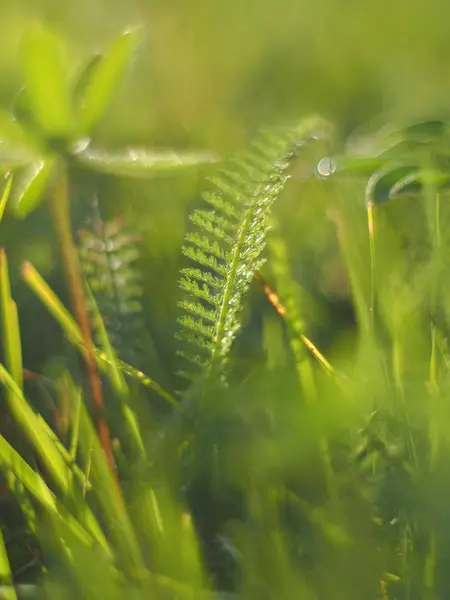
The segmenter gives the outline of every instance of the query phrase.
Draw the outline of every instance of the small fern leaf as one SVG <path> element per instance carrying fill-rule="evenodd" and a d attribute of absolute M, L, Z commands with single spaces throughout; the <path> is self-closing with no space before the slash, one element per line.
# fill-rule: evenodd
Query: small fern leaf
<path fill-rule="evenodd" d="M 215 323 L 216 317 L 216 313 L 214 310 L 210 310 L 206 308 L 197 302 L 187 301 L 182 301 L 177 304 L 181 309 L 196 316 L 200 316 L 205 322 Z"/>
<path fill-rule="evenodd" d="M 177 337 L 188 343 L 187 349 L 180 350 L 179 355 L 196 368 L 196 372 L 183 371 L 180 375 L 194 382 L 211 380 L 211 375 L 223 376 L 231 346 L 240 328 L 240 313 L 244 299 L 256 271 L 264 262 L 263 253 L 266 243 L 272 205 L 282 192 L 289 178 L 288 170 L 298 153 L 299 141 L 313 139 L 313 128 L 304 127 L 287 132 L 264 135 L 251 146 L 249 150 L 232 161 L 228 169 L 221 170 L 217 176 L 211 179 L 214 191 L 203 194 L 203 199 L 210 208 L 192 211 L 191 220 L 197 230 L 188 233 L 182 251 L 185 256 L 199 266 L 195 268 L 182 268 L 179 285 L 191 298 L 178 304 L 186 314 L 179 319 L 182 328 Z M 202 355 L 191 354 L 192 346 L 201 349 Z"/>
<path fill-rule="evenodd" d="M 90 200 L 88 227 L 79 233 L 79 254 L 82 268 L 99 309 L 112 344 L 119 357 L 129 363 L 138 364 L 150 343 L 147 337 L 142 302 L 143 291 L 141 274 L 136 265 L 140 255 L 138 244 L 140 240 L 138 236 L 128 232 L 121 218 L 105 222 L 101 216 L 97 197 Z"/>

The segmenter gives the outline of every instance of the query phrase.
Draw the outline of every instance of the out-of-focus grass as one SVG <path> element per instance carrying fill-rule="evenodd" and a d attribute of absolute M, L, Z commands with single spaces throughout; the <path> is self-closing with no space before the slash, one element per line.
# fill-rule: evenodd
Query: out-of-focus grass
<path fill-rule="evenodd" d="M 221 555 L 245 555 L 245 570 L 238 587 L 244 598 L 372 598 L 442 598 L 447 598 L 448 520 L 448 358 L 445 337 L 429 316 L 430 292 L 438 275 L 443 284 L 439 297 L 439 323 L 448 322 L 447 272 L 437 260 L 437 232 L 428 229 L 422 200 L 400 199 L 375 211 L 375 238 L 369 241 L 363 182 L 324 180 L 311 176 L 316 163 L 331 150 L 323 143 L 315 154 L 303 156 L 275 212 L 286 253 L 272 246 L 271 282 L 291 312 L 290 332 L 256 285 L 247 324 L 236 355 L 246 380 L 217 398 L 214 412 L 200 417 L 193 439 L 177 423 L 162 437 L 154 421 L 147 432 L 133 431 L 138 447 L 150 438 L 151 458 L 143 471 L 141 462 L 121 461 L 129 512 L 115 496 L 85 412 L 79 419 L 83 469 L 93 469 L 94 491 L 86 491 L 99 519 L 88 512 L 75 478 L 68 477 L 68 496 L 55 491 L 1 439 L 10 483 L 27 487 L 39 504 L 40 535 L 48 556 L 62 580 L 49 584 L 48 597 L 70 597 L 70 581 L 79 594 L 121 597 L 122 576 L 110 562 L 110 549 L 127 575 L 141 580 L 141 590 L 126 590 L 126 594 L 156 594 L 167 588 L 186 598 L 209 588 L 189 513 L 170 486 L 191 484 L 187 494 L 201 499 L 194 517 L 207 521 L 203 536 L 219 529 L 225 540 Z M 449 91 L 450 40 L 447 33 L 450 7 L 444 0 L 364 3 L 352 1 L 164 1 L 30 2 L 3 0 L 0 17 L 0 104 L 7 108 L 22 83 L 18 74 L 19 38 L 29 22 L 41 17 L 57 25 L 68 40 L 73 73 L 87 56 L 109 43 L 126 24 L 142 26 L 144 36 L 130 76 L 99 128 L 98 139 L 113 147 L 125 140 L 155 146 L 206 147 L 225 156 L 244 144 L 258 126 L 295 119 L 313 110 L 325 113 L 336 123 L 338 146 L 345 134 L 373 117 L 385 122 L 447 110 Z M 145 182 L 111 181 L 99 176 L 94 182 L 105 214 L 122 215 L 144 238 L 142 269 L 145 277 L 147 320 L 160 357 L 170 368 L 173 363 L 179 258 L 189 210 L 198 200 L 208 170 Z M 39 366 L 62 352 L 58 329 L 18 281 L 18 262 L 30 257 L 60 295 L 60 272 L 45 208 L 20 225 L 5 214 L 0 226 L 0 245 L 7 245 L 13 296 L 19 301 L 24 363 Z M 18 328 L 8 285 L 2 284 L 2 309 L 14 331 L 1 327 L 8 363 L 0 376 L 27 435 L 51 470 L 66 474 L 73 466 L 42 423 L 29 420 L 19 375 Z M 302 332 L 348 377 L 346 383 L 311 367 Z M 108 348 L 106 368 L 130 426 L 137 427 L 118 364 Z M 442 238 L 448 229 L 449 213 L 443 194 L 439 218 Z M 94 556 L 84 543 L 91 536 L 98 537 L 105 552 Z M 344 321 L 336 306 L 354 308 L 357 323 Z M 233 494 L 236 488 L 245 499 L 247 523 L 243 525 L 240 503 Z M 82 202 L 73 214 L 76 228 L 86 221 Z M 82 391 L 71 385 L 72 397 L 80 402 Z M 311 402 L 299 405 L 301 387 Z M 64 535 L 72 555 L 56 541 Z M 2 558 L 2 577 L 9 577 L 7 562 Z M 106 522 L 113 538 L 103 539 Z M 75 441 L 69 459 L 78 454 Z"/>

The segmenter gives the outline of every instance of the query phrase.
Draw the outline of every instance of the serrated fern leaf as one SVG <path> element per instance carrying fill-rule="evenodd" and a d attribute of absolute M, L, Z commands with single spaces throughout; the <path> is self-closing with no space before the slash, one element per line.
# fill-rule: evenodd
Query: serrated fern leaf
<path fill-rule="evenodd" d="M 109 337 L 118 356 L 127 362 L 134 364 L 139 363 L 139 355 L 143 353 L 146 345 L 145 334 L 145 323 L 143 318 L 141 274 L 135 266 L 140 254 L 138 247 L 139 237 L 129 233 L 121 220 L 103 221 L 100 215 L 98 202 L 95 198 L 91 203 L 92 216 L 89 220 L 89 228 L 79 232 L 79 253 L 83 271 L 101 314 Z"/>
<path fill-rule="evenodd" d="M 223 376 L 228 354 L 240 327 L 240 313 L 244 299 L 254 275 L 255 269 L 259 269 L 264 261 L 262 256 L 266 243 L 272 206 L 283 190 L 289 177 L 289 168 L 296 155 L 299 141 L 310 133 L 307 127 L 277 134 L 264 135 L 252 145 L 249 151 L 233 160 L 230 167 L 211 180 L 214 190 L 202 195 L 210 209 L 196 209 L 190 217 L 197 230 L 188 234 L 181 252 L 198 267 L 182 269 L 179 285 L 191 298 L 179 303 L 186 314 L 179 319 L 182 329 L 177 337 L 187 342 L 187 347 L 179 352 L 194 370 L 184 370 L 180 374 L 191 381 L 207 380 L 211 375 Z"/>

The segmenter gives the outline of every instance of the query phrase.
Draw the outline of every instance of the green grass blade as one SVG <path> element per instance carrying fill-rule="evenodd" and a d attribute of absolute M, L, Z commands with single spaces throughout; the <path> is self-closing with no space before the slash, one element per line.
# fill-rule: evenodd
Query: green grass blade
<path fill-rule="evenodd" d="M 8 173 L 5 188 L 2 195 L 0 199 L 0 222 L 1 222 L 7 205 L 11 190 L 13 179 L 13 175 Z"/>
<path fill-rule="evenodd" d="M 73 464 L 75 464 L 78 449 L 79 439 L 79 428 L 81 409 L 82 398 L 81 394 L 81 390 L 75 389 L 72 393 L 70 397 L 74 399 L 72 402 L 74 406 L 73 407 L 73 411 L 72 428 L 70 444 L 69 449 L 69 457 Z M 70 379 L 70 385 L 74 388 L 73 383 Z M 83 478 L 84 480 L 84 473 Z"/>
<path fill-rule="evenodd" d="M 92 492 L 96 497 L 102 512 L 102 516 L 114 542 L 122 563 L 131 576 L 139 578 L 145 569 L 139 546 L 121 495 L 118 489 L 100 444 L 99 440 L 85 406 L 80 404 L 80 447 L 86 459 L 90 459 L 90 478 L 92 482 Z"/>
<path fill-rule="evenodd" d="M 5 363 L 8 370 L 19 388 L 23 389 L 23 371 L 20 332 L 16 305 L 11 296 L 7 258 L 4 250 L 0 248 L 0 304 L 2 331 L 2 339 L 5 357 Z"/>
<path fill-rule="evenodd" d="M 0 435 L 0 465 L 5 472 L 12 472 L 14 476 L 17 480 L 41 507 L 54 516 L 58 517 L 64 524 L 64 526 L 70 530 L 82 541 L 91 545 L 93 539 L 90 534 L 86 530 L 64 507 L 49 488 L 42 477 L 27 464 L 24 460 L 5 439 L 4 437 Z M 100 531 L 97 524 L 96 528 L 91 525 L 96 521 L 86 506 L 84 524 L 92 530 Z M 97 540 L 104 549 L 109 553 L 109 547 L 102 533 L 99 535 L 95 536 Z"/>
<path fill-rule="evenodd" d="M 81 352 L 85 353 L 82 336 L 77 324 L 71 315 L 45 281 L 30 263 L 26 261 L 22 268 L 22 275 L 24 280 L 60 325 L 71 343 L 73 343 Z M 179 404 L 169 393 L 164 390 L 153 380 L 142 372 L 118 359 L 115 363 L 120 369 L 124 373 L 137 381 L 142 385 L 151 389 L 157 393 L 169 403 L 174 408 L 179 409 Z M 96 348 L 95 355 L 100 369 L 108 374 L 113 366 L 105 353 Z"/>
<path fill-rule="evenodd" d="M 29 31 L 24 40 L 23 53 L 24 70 L 27 93 L 32 111 L 43 132 L 51 137 L 65 137 L 71 132 L 73 120 L 71 103 L 67 77 L 67 67 L 65 63 L 61 40 L 54 34 L 42 26 L 38 26 Z"/>
<path fill-rule="evenodd" d="M 43 427 L 38 417 L 24 397 L 21 389 L 9 373 L 1 363 L 0 366 L 0 384 L 6 389 L 6 398 L 8 402 L 8 407 L 15 421 L 22 431 L 46 467 L 52 478 L 61 490 L 67 491 L 68 485 L 69 469 L 55 444 Z"/>
<path fill-rule="evenodd" d="M 67 336 L 72 343 L 83 343 L 83 338 L 76 322 L 67 309 L 63 305 L 56 295 L 46 282 L 29 262 L 24 262 L 22 269 L 22 275 L 24 280 L 41 301 L 51 314 L 61 326 Z"/>
<path fill-rule="evenodd" d="M 5 600 L 17 600 L 17 595 L 14 588 L 12 584 L 12 574 L 10 565 L 2 532 L 0 528 L 0 580 L 4 586 L 1 592 L 1 597 Z"/>
<path fill-rule="evenodd" d="M 82 98 L 79 116 L 79 126 L 82 134 L 89 134 L 103 115 L 126 68 L 129 63 L 136 46 L 137 38 L 137 31 L 129 31 L 118 38 L 104 57 L 97 56 L 87 73 L 84 93 Z"/>
<path fill-rule="evenodd" d="M 111 344 L 101 315 L 94 297 L 88 285 L 86 284 L 91 306 L 94 313 L 94 321 L 101 345 L 105 352 L 110 366 L 109 371 L 109 376 L 113 387 L 121 403 L 121 408 L 124 420 L 127 425 L 130 434 L 140 454 L 145 455 L 145 449 L 136 415 L 129 405 L 129 390 L 124 376 L 118 365 L 116 354 Z"/>

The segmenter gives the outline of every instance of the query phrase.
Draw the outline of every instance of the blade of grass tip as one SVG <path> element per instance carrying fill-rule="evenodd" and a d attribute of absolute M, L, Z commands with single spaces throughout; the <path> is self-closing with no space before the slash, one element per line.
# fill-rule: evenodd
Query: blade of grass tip
<path fill-rule="evenodd" d="M 41 301 L 55 319 L 62 327 L 70 342 L 78 345 L 83 344 L 83 339 L 79 328 L 74 319 L 57 296 L 33 266 L 30 262 L 25 262 L 22 267 L 22 276 L 24 280 Z"/>
<path fill-rule="evenodd" d="M 18 320 L 17 308 L 11 297 L 11 293 L 7 259 L 4 249 L 0 249 L 0 305 L 1 309 L 2 337 L 6 367 L 21 390 L 23 387 L 23 372 L 21 348 L 19 323 Z"/>
<path fill-rule="evenodd" d="M 0 529 L 0 580 L 3 584 L 1 593 L 1 597 L 5 600 L 17 600 L 17 595 L 15 590 L 13 586 L 11 569 L 8 557 L 3 535 L 1 528 Z"/>
<path fill-rule="evenodd" d="M 51 477 L 63 492 L 67 491 L 68 483 L 69 469 L 56 445 L 43 427 L 37 416 L 24 397 L 22 391 L 4 366 L 0 362 L 0 383 L 5 389 L 9 409 L 14 419 L 42 461 Z"/>
<path fill-rule="evenodd" d="M 139 426 L 136 415 L 129 405 L 129 390 L 125 378 L 119 368 L 117 362 L 117 356 L 110 342 L 104 323 L 94 296 L 87 282 L 85 282 L 87 292 L 94 315 L 93 321 L 96 327 L 101 346 L 104 348 L 107 358 L 110 364 L 109 374 L 113 388 L 117 394 L 121 404 L 121 408 L 125 423 L 127 424 L 130 434 L 140 454 L 145 455 L 145 449 Z"/>
<path fill-rule="evenodd" d="M 13 175 L 9 173 L 8 172 L 7 177 L 6 184 L 2 195 L 0 199 L 0 221 L 1 223 L 6 207 L 10 194 L 13 181 Z"/>
<path fill-rule="evenodd" d="M 256 271 L 255 273 L 261 284 L 264 292 L 269 302 L 280 316 L 280 317 L 284 319 L 289 326 L 291 326 L 290 321 L 286 307 L 282 303 L 277 292 L 275 292 L 263 278 L 260 273 Z M 304 335 L 296 332 L 305 346 L 311 353 L 321 366 L 328 374 L 332 375 L 341 380 L 346 378 L 342 374 L 335 370 L 331 364 L 312 342 Z"/>
<path fill-rule="evenodd" d="M 82 336 L 77 324 L 72 316 L 46 282 L 29 262 L 25 262 L 22 267 L 22 276 L 25 282 L 41 301 L 55 319 L 60 325 L 68 338 L 69 341 L 79 348 L 81 352 L 85 352 Z M 179 409 L 180 406 L 176 399 L 163 389 L 153 380 L 141 371 L 138 370 L 117 358 L 116 364 L 122 372 L 159 394 L 163 398 L 174 408 Z M 112 366 L 105 352 L 95 348 L 95 355 L 98 362 L 99 366 L 104 372 L 108 373 Z"/>

